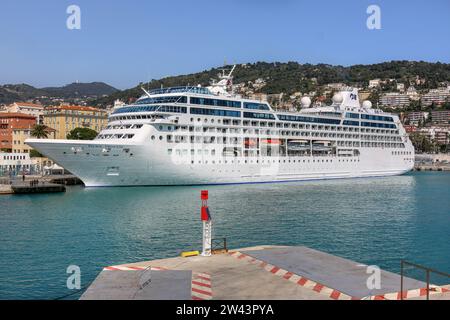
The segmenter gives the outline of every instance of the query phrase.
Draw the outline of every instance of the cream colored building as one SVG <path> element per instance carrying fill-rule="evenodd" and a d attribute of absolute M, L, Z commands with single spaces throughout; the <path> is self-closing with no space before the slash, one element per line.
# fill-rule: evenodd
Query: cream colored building
<path fill-rule="evenodd" d="M 26 144 L 25 145 L 25 140 L 29 138 L 32 138 L 31 133 L 32 127 L 17 127 L 12 129 L 12 152 L 15 153 L 29 153 L 32 148 Z M 51 139 L 55 139 L 56 137 L 56 130 L 55 130 L 51 128 L 46 128 L 47 134 L 48 134 L 47 138 Z"/>
<path fill-rule="evenodd" d="M 56 139 L 66 139 L 68 133 L 75 128 L 89 128 L 98 132 L 107 126 L 107 111 L 91 107 L 79 106 L 56 106 L 45 108 L 44 115 L 44 124 L 47 126 L 56 130 Z"/>

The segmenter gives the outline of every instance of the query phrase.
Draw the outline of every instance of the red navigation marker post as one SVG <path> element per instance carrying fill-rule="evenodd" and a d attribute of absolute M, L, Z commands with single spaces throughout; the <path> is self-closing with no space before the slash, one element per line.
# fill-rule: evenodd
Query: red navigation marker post
<path fill-rule="evenodd" d="M 211 217 L 207 203 L 208 197 L 208 190 L 201 190 L 201 219 L 203 223 L 203 243 L 201 256 L 211 256 L 212 246 L 211 247 L 212 237 L 212 222 Z"/>

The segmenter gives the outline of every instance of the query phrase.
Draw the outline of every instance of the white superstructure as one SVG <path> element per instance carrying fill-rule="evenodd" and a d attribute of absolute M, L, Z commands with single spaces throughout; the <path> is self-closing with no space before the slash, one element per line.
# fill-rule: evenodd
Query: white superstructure
<path fill-rule="evenodd" d="M 159 89 L 148 92 L 131 105 L 117 106 L 109 118 L 108 126 L 93 141 L 36 139 L 30 139 L 25 142 L 79 177 L 88 186 L 165 185 L 180 185 L 277 182 L 306 180 L 398 175 L 410 171 L 414 164 L 414 149 L 397 116 L 373 109 L 367 100 L 360 106 L 357 91 L 350 89 L 334 95 L 332 105 L 318 108 L 310 108 L 310 98 L 302 98 L 303 107 L 300 112 L 274 111 L 267 102 L 245 99 L 227 92 L 232 80 L 231 74 L 221 74 L 220 81 L 208 87 L 180 87 Z"/>

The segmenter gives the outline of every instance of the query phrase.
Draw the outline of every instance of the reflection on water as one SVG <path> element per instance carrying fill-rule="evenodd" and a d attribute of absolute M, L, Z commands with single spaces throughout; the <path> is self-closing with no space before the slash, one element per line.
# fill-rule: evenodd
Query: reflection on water
<path fill-rule="evenodd" d="M 369 264 L 376 264 L 393 271 L 398 271 L 400 259 L 404 258 L 450 272 L 450 245 L 448 239 L 450 224 L 450 173 L 418 173 L 398 177 L 293 183 L 220 186 L 208 187 L 215 236 L 226 236 L 230 247 L 238 247 L 265 244 L 304 245 Z M 69 292 L 65 287 L 67 265 L 80 265 L 82 273 L 82 284 L 88 284 L 104 266 L 178 255 L 182 250 L 199 249 L 201 242 L 200 202 L 199 197 L 201 187 L 73 188 L 64 194 L 11 196 L 0 197 L 0 271 L 0 298 L 52 298 Z"/>

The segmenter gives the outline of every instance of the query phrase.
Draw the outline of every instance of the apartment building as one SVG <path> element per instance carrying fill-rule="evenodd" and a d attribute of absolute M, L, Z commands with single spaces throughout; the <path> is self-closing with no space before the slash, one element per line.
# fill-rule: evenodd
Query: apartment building
<path fill-rule="evenodd" d="M 79 127 L 92 129 L 98 132 L 104 128 L 107 124 L 107 112 L 104 110 L 91 107 L 81 106 L 73 106 L 63 105 L 61 106 L 49 107 L 44 110 L 44 124 L 47 126 L 56 130 L 56 139 L 66 139 L 68 133 L 72 130 Z"/>

